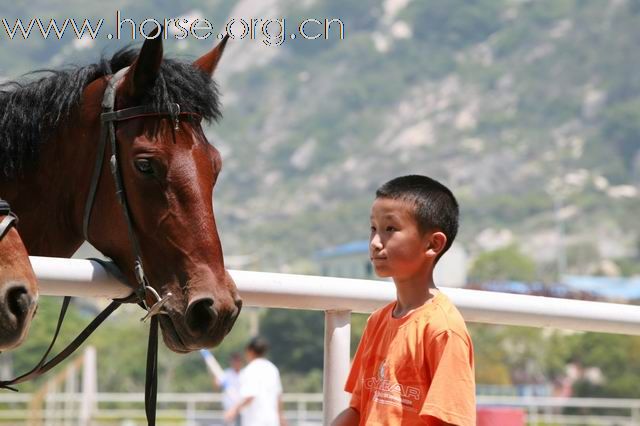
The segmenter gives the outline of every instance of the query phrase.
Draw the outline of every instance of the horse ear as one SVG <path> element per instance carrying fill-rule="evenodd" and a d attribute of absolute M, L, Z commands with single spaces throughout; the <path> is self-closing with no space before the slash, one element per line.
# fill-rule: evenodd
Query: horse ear
<path fill-rule="evenodd" d="M 162 29 L 157 26 L 149 35 L 145 41 L 135 61 L 134 61 L 126 75 L 123 85 L 128 96 L 135 98 L 140 98 L 152 89 L 159 74 L 161 64 L 163 56 Z"/>
<path fill-rule="evenodd" d="M 193 66 L 210 75 L 211 76 L 214 72 L 222 55 L 230 35 L 226 34 L 220 43 L 209 52 L 197 59 L 193 64 Z"/>

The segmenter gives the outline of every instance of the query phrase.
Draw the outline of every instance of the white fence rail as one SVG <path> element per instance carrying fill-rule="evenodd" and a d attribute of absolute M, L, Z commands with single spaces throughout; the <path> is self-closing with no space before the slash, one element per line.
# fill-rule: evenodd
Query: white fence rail
<path fill-rule="evenodd" d="M 635 426 L 640 425 L 640 400 L 632 399 L 531 397 L 516 397 L 478 396 L 478 406 L 521 408 L 524 412 L 528 426 L 548 425 Z M 84 425 L 78 408 L 82 403 L 83 397 L 81 393 L 62 393 L 48 395 L 46 402 L 50 408 L 37 418 L 27 408 L 34 395 L 7 393 L 0 401 L 0 425 L 33 424 L 42 424 L 47 426 Z M 209 393 L 159 393 L 158 398 L 158 422 L 163 425 L 198 426 L 222 425 L 221 395 Z M 90 424 L 94 426 L 141 426 L 146 424 L 144 409 L 144 395 L 140 393 L 97 393 L 96 398 L 97 405 Z M 322 394 L 284 394 L 285 414 L 290 426 L 318 426 L 322 424 Z M 62 409 L 55 409 L 51 407 L 65 407 Z"/>
<path fill-rule="evenodd" d="M 350 312 L 368 313 L 395 299 L 395 289 L 392 282 L 241 271 L 229 271 L 236 283 L 246 306 L 316 310 L 326 311 L 325 329 L 324 392 L 324 418 L 327 423 L 348 404 L 348 396 L 342 389 L 349 365 L 350 331 Z M 461 311 L 467 321 L 497 324 L 562 328 L 589 331 L 640 335 L 640 306 L 570 300 L 452 288 L 445 288 L 441 290 L 447 294 Z M 59 296 L 63 295 L 118 298 L 128 296 L 130 289 L 109 276 L 99 263 L 86 260 L 30 257 L 40 284 L 41 294 Z"/>
<path fill-rule="evenodd" d="M 80 408 L 84 400 L 84 393 L 53 393 L 47 395 L 44 410 L 34 414 L 29 404 L 34 394 L 5 394 L 0 401 L 0 425 L 19 425 L 65 426 L 69 425 L 116 426 L 142 426 L 147 424 L 144 407 L 144 393 L 96 393 L 96 407 L 89 422 L 82 418 Z M 157 418 L 158 424 L 165 426 L 173 425 L 186 426 L 206 426 L 223 425 L 222 395 L 218 393 L 158 393 Z M 322 394 L 283 394 L 283 399 L 286 417 L 290 426 L 318 426 L 322 424 Z"/>

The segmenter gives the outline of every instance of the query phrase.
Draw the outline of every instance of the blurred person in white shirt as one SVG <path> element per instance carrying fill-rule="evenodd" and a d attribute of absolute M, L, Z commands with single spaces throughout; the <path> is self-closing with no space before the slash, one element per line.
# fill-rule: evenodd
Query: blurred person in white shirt
<path fill-rule="evenodd" d="M 271 362 L 265 358 L 268 348 L 268 344 L 266 340 L 260 337 L 254 337 L 247 345 L 245 355 L 248 364 L 240 373 L 240 397 L 236 404 L 225 412 L 225 421 L 231 422 L 241 416 L 243 426 L 287 426 L 284 417 L 282 399 L 282 387 L 278 368 Z"/>
<path fill-rule="evenodd" d="M 230 359 L 230 367 L 224 370 L 224 374 L 221 379 L 215 379 L 215 385 L 221 389 L 223 393 L 222 398 L 222 403 L 225 413 L 236 405 L 240 399 L 240 372 L 243 366 L 243 362 L 242 355 L 237 352 L 231 354 Z M 235 420 L 236 421 L 225 422 L 225 425 L 230 426 L 241 426 L 241 419 L 239 415 Z"/>

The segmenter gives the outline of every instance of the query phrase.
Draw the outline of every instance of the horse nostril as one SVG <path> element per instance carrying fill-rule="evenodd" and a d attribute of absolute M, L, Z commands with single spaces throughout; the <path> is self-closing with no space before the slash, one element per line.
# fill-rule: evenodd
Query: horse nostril
<path fill-rule="evenodd" d="M 186 323 L 190 330 L 197 332 L 199 331 L 204 332 L 210 329 L 217 320 L 217 315 L 214 308 L 214 299 L 206 297 L 195 301 L 190 304 L 187 310 L 186 317 Z"/>
<path fill-rule="evenodd" d="M 242 308 L 243 304 L 242 300 L 237 298 L 234 302 L 236 308 L 232 314 L 229 322 L 227 326 L 226 331 L 227 335 L 230 332 L 238 318 Z"/>
<path fill-rule="evenodd" d="M 7 291 L 6 296 L 7 305 L 10 313 L 12 313 L 16 318 L 20 319 L 26 315 L 32 303 L 32 299 L 27 290 L 25 286 L 16 286 Z"/>

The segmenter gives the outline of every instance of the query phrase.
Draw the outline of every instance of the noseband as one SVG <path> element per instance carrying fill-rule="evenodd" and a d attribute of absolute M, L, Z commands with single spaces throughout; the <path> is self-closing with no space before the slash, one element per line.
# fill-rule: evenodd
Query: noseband
<path fill-rule="evenodd" d="M 5 216 L 0 223 L 0 240 L 4 237 L 9 230 L 11 226 L 16 226 L 18 222 L 17 216 L 11 210 L 8 202 L 0 198 L 0 216 Z"/>

